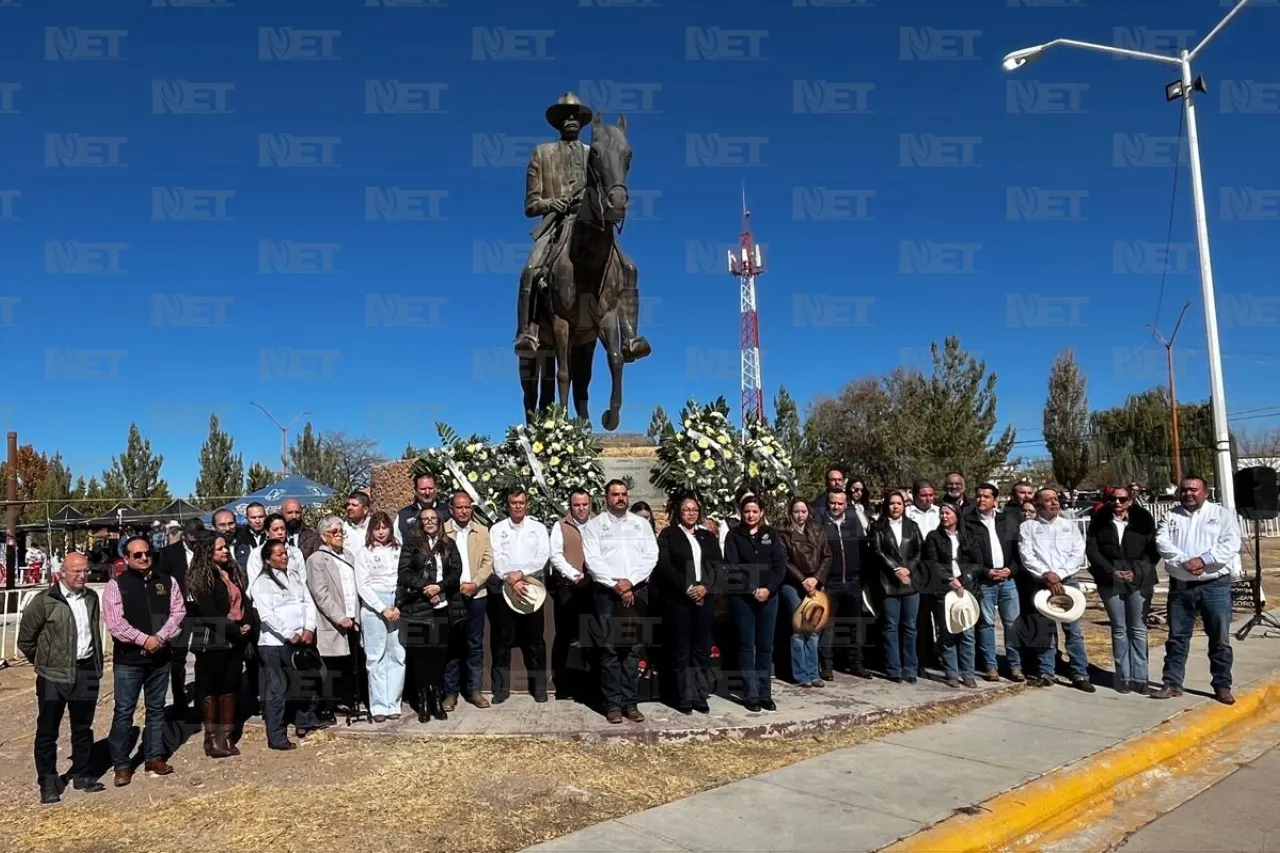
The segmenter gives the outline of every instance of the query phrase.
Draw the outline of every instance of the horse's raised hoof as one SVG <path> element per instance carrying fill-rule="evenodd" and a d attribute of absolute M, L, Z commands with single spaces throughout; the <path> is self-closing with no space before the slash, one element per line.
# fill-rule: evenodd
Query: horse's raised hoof
<path fill-rule="evenodd" d="M 606 410 L 602 416 L 602 426 L 609 431 L 613 431 L 618 428 L 620 420 L 619 413 L 614 410 Z"/>
<path fill-rule="evenodd" d="M 639 336 L 629 341 L 624 350 L 624 363 L 632 363 L 646 357 L 651 354 L 651 346 L 643 336 Z"/>
<path fill-rule="evenodd" d="M 539 344 L 538 340 L 531 335 L 525 335 L 519 336 L 514 343 L 514 351 L 517 356 L 522 359 L 533 359 L 537 357 Z"/>

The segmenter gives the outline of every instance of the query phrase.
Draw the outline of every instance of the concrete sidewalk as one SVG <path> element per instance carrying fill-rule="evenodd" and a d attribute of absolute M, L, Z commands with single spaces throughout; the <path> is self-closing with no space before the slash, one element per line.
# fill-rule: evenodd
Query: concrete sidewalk
<path fill-rule="evenodd" d="M 1101 687 L 1096 694 L 1085 694 L 1061 684 L 1049 689 L 1032 689 L 951 720 L 835 752 L 584 830 L 528 849 L 528 853 L 680 853 L 840 853 L 880 849 L 978 803 L 1156 727 L 1188 708 L 1210 702 L 1207 644 L 1202 635 L 1195 639 L 1187 668 L 1186 696 L 1162 702 Z M 1280 670 L 1280 638 L 1256 628 L 1245 643 L 1233 642 L 1235 691 L 1239 692 Z M 1151 649 L 1152 679 L 1158 681 L 1163 662 L 1163 647 Z"/>

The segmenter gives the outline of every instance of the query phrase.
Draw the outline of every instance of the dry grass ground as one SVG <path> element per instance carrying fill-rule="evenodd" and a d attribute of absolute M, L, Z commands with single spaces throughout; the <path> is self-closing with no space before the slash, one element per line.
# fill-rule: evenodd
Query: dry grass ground
<path fill-rule="evenodd" d="M 911 712 L 883 722 L 815 736 L 773 739 L 651 745 L 612 741 L 592 743 L 509 738 L 355 739 L 320 732 L 291 754 L 268 752 L 259 729 L 249 730 L 239 758 L 214 762 L 204 758 L 194 738 L 172 760 L 178 772 L 164 780 L 137 776 L 132 786 L 91 796 L 69 792 L 60 807 L 37 806 L 30 762 L 30 702 L 29 671 L 5 673 L 5 681 L 22 677 L 26 688 L 0 697 L 0 730 L 16 740 L 5 743 L 0 795 L 8 805 L 0 814 L 0 849 L 29 852 L 100 853 L 183 850 L 188 851 L 269 850 L 276 853 L 342 848 L 377 851 L 512 851 L 598 823 L 890 733 L 929 724 L 999 698 L 998 693 L 943 710 Z M 99 738 L 109 718 L 110 699 L 99 710 Z"/>

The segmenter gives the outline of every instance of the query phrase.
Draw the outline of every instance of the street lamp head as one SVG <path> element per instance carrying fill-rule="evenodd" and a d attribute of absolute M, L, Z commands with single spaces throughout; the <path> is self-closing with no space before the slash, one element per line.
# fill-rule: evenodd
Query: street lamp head
<path fill-rule="evenodd" d="M 1014 71 L 1033 61 L 1038 58 L 1045 48 L 1044 44 L 1026 48 L 1011 52 L 1002 60 L 1002 66 L 1005 71 Z"/>

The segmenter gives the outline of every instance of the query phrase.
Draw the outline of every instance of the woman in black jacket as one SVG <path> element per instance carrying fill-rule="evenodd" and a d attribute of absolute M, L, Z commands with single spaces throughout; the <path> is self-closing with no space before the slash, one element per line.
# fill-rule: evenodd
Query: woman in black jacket
<path fill-rule="evenodd" d="M 708 698 L 713 688 L 711 674 L 711 649 L 717 597 L 724 591 L 725 569 L 717 536 L 704 527 L 701 503 L 691 495 L 680 500 L 675 523 L 668 525 L 658 536 L 659 555 L 654 578 L 662 593 L 672 628 L 667 637 L 672 647 L 673 668 L 677 691 L 677 709 L 681 714 L 709 713 Z"/>
<path fill-rule="evenodd" d="M 916 684 L 918 674 L 917 627 L 920 599 L 919 591 L 923 578 L 921 562 L 923 538 L 916 523 L 905 516 L 906 497 L 900 492 L 891 492 L 886 498 L 881 516 L 871 525 L 871 549 L 878 574 L 883 612 L 883 646 L 886 674 L 892 682 Z"/>
<path fill-rule="evenodd" d="M 1110 622 L 1117 691 L 1124 694 L 1132 690 L 1145 695 L 1148 689 L 1148 633 L 1145 617 L 1156 581 L 1156 566 L 1160 558 L 1155 542 L 1155 524 L 1150 514 L 1134 512 L 1132 493 L 1125 487 L 1116 487 L 1107 498 L 1107 506 L 1094 513 L 1086 531 L 1086 553 L 1090 572 L 1095 579 Z"/>
<path fill-rule="evenodd" d="M 937 627 L 945 670 L 946 684 L 952 688 L 967 687 L 976 689 L 975 666 L 975 634 L 972 626 L 958 634 L 951 633 L 947 626 L 945 598 L 951 591 L 961 596 L 974 595 L 977 588 L 975 571 L 980 561 L 973 553 L 958 511 L 953 505 L 944 503 L 939 506 L 940 524 L 926 536 L 922 551 L 925 580 L 921 598 L 927 598 L 934 609 L 934 623 Z"/>
<path fill-rule="evenodd" d="M 221 535 L 204 537 L 197 544 L 192 562 L 186 573 L 187 589 L 192 598 L 191 650 L 195 657 L 195 684 L 205 733 L 204 751 L 209 758 L 222 758 L 241 754 L 231 739 L 236 720 L 236 702 L 240 687 L 245 648 L 252 628 L 252 609 L 246 593 L 243 575 L 232 554 L 230 539 Z"/>
<path fill-rule="evenodd" d="M 419 723 L 426 723 L 433 717 L 438 720 L 448 719 L 443 707 L 444 674 L 448 655 L 450 620 L 450 600 L 459 594 L 462 571 L 461 557 L 452 539 L 442 534 L 440 518 L 435 508 L 429 507 L 420 511 L 415 547 L 405 547 L 401 554 L 395 603 L 404 626 L 404 643 L 417 692 L 417 713 Z"/>
<path fill-rule="evenodd" d="M 729 530 L 725 547 L 730 612 L 737 626 L 739 642 L 739 665 L 744 682 L 743 696 L 745 709 L 752 712 L 777 710 L 771 696 L 771 674 L 774 638 L 778 608 L 778 591 L 786 572 L 786 555 L 779 533 L 765 522 L 762 504 L 758 498 L 748 495 L 739 504 L 740 523 Z"/>

